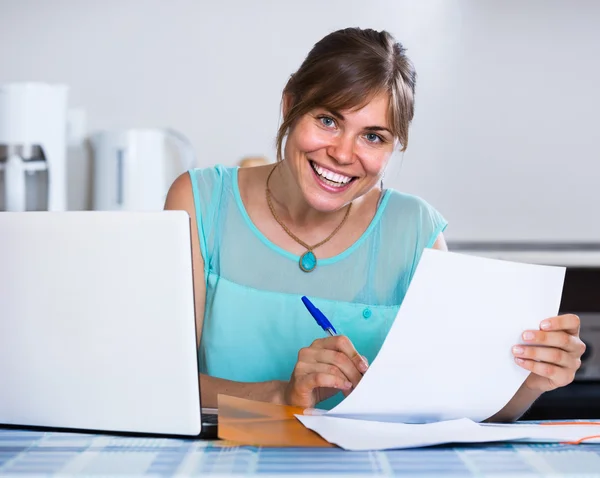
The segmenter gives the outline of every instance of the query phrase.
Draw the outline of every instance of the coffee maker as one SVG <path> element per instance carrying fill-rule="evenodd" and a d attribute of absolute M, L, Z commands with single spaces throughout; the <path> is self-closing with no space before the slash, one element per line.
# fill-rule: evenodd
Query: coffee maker
<path fill-rule="evenodd" d="M 0 211 L 65 211 L 67 206 L 66 147 L 67 109 L 68 88 L 64 85 L 39 83 L 10 83 L 0 85 Z"/>

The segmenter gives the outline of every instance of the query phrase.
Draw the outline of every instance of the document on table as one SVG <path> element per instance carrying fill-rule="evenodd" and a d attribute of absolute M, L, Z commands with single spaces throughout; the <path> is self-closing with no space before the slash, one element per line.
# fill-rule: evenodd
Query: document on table
<path fill-rule="evenodd" d="M 595 425 L 562 425 L 480 424 L 466 418 L 423 424 L 409 424 L 369 421 L 329 416 L 307 416 L 295 415 L 308 428 L 316 432 L 329 442 L 347 450 L 356 451 L 381 450 L 420 447 L 451 443 L 478 443 L 503 441 L 530 442 L 573 442 L 585 437 L 596 437 L 585 441 L 588 443 L 600 443 L 600 421 Z"/>
<path fill-rule="evenodd" d="M 515 363 L 511 350 L 512 346 L 522 341 L 521 333 L 527 329 L 538 329 L 541 320 L 557 315 L 559 309 L 565 272 L 565 267 L 525 264 L 430 249 L 425 249 L 398 314 L 377 356 L 354 391 L 336 407 L 323 416 L 298 417 L 303 423 L 319 433 L 321 428 L 331 430 L 331 419 L 338 417 L 382 422 L 420 425 L 466 418 L 478 423 L 504 408 L 530 373 Z M 370 429 L 375 435 L 380 422 Z M 361 424 L 359 429 L 370 425 Z"/>

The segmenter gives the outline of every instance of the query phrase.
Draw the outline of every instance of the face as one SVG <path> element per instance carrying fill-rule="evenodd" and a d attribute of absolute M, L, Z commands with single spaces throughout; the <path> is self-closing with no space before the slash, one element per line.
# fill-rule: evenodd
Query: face
<path fill-rule="evenodd" d="M 288 167 L 307 203 L 314 208 L 323 212 L 334 211 L 368 192 L 378 185 L 388 161 L 393 151 L 395 140 L 388 122 L 389 95 L 380 94 L 359 110 L 341 111 L 334 111 L 318 108 L 302 116 L 291 129 L 286 142 L 284 157 Z"/>

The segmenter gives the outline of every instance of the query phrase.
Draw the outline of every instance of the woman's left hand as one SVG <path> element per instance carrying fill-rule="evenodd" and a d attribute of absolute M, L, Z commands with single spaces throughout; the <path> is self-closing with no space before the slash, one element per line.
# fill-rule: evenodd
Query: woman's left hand
<path fill-rule="evenodd" d="M 576 372 L 581 364 L 581 358 L 586 349 L 585 345 L 579 337 L 580 327 L 580 318 L 572 313 L 543 320 L 540 325 L 540 330 L 527 330 L 521 335 L 525 343 L 513 346 L 513 353 L 516 363 L 531 372 L 524 384 L 528 388 L 542 393 L 567 385 L 573 381 Z"/>

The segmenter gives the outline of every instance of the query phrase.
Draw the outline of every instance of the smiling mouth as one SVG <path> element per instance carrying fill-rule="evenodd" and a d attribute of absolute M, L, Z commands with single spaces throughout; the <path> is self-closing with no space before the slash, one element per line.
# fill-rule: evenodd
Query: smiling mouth
<path fill-rule="evenodd" d="M 357 178 L 355 177 L 347 176 L 335 173 L 320 166 L 311 160 L 309 160 L 311 166 L 317 175 L 324 183 L 334 187 L 342 187 L 347 185 L 351 182 Z"/>

